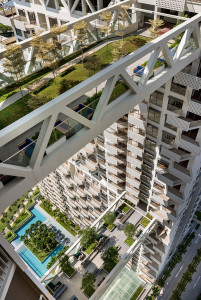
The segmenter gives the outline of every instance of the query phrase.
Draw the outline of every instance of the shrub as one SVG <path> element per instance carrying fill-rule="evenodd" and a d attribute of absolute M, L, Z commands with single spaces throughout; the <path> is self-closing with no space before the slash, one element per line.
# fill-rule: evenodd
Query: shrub
<path fill-rule="evenodd" d="M 61 77 L 63 77 L 75 70 L 75 67 L 73 66 L 67 69 L 61 73 L 60 74 Z"/>

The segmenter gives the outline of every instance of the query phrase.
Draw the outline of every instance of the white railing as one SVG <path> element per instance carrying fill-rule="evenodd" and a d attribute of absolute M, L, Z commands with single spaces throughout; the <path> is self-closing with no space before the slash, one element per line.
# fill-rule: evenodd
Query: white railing
<path fill-rule="evenodd" d="M 190 19 L 132 53 L 91 77 L 39 108 L 10 125 L 0 131 L 0 147 L 6 147 L 6 143 L 12 143 L 16 148 L 16 139 L 19 140 L 21 135 L 38 125 L 40 132 L 30 159 L 26 165 L 20 165 L 19 160 L 12 159 L 0 164 L 0 174 L 17 177 L 0 189 L 0 213 L 12 203 L 60 165 L 76 153 L 89 142 L 104 130 L 119 119 L 131 109 L 141 102 L 157 89 L 165 83 L 181 70 L 193 61 L 199 58 L 201 53 L 199 23 L 201 20 L 201 13 Z M 67 107 L 78 98 L 104 82 L 104 88 L 94 112 L 91 120 Z M 68 117 L 65 126 L 73 129 L 74 133 L 70 138 L 66 137 L 64 141 L 57 146 L 48 155 L 46 151 L 49 139 L 52 132 L 55 127 L 55 123 L 60 113 L 64 114 Z M 138 84 L 130 77 L 126 69 L 132 65 L 137 65 L 139 60 L 143 59 L 145 55 L 150 55 L 147 65 L 141 78 Z M 120 75 L 128 86 L 128 90 L 108 104 L 111 94 Z M 149 78 L 157 59 L 162 52 L 168 67 L 156 76 Z M 167 44 L 172 39 L 180 33 L 184 34 L 175 54 L 173 58 Z M 192 33 L 195 41 L 193 48 L 188 48 L 188 52 L 183 55 L 184 50 Z M 25 155 L 22 150 L 21 154 Z"/>

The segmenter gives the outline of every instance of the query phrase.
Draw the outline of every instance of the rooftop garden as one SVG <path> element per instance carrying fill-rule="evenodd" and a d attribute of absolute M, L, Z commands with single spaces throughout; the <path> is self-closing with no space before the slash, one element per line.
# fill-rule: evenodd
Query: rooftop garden
<path fill-rule="evenodd" d="M 58 244 L 55 238 L 55 233 L 51 232 L 47 226 L 40 221 L 36 221 L 38 222 L 31 224 L 30 228 L 26 230 L 25 234 L 21 237 L 21 241 L 23 241 L 27 248 L 41 261 L 43 261 L 58 245 Z"/>
<path fill-rule="evenodd" d="M 97 71 L 92 66 L 89 70 L 89 64 L 87 63 L 87 59 L 85 59 L 84 63 L 79 63 L 70 68 L 69 72 L 64 71 L 63 74 L 56 76 L 54 80 L 46 81 L 38 90 L 38 85 L 35 92 L 34 89 L 30 94 L 25 96 L 1 111 L 0 114 L 0 129 L 5 127 L 19 119 L 25 115 L 49 101 L 50 101 L 64 92 L 69 89 L 88 78 L 92 75 L 92 67 L 93 69 L 93 74 L 104 68 L 109 64 L 115 60 L 115 56 L 113 52 L 119 46 L 119 41 L 115 41 L 100 49 L 94 53 L 88 56 L 90 57 L 95 55 L 99 58 L 101 65 L 97 63 Z M 137 36 L 133 36 L 124 38 L 124 51 L 128 54 L 134 51 L 145 44 L 149 39 L 147 38 Z M 122 94 L 122 87 L 115 90 L 117 98 L 118 93 Z M 32 81 L 33 83 L 35 74 L 31 74 Z M 37 102 L 34 97 L 35 96 L 37 97 Z M 114 100 L 111 97 L 110 101 Z M 0 91 L 0 96 L 2 92 L 4 92 Z M 33 102 L 35 103 L 33 106 Z"/>
<path fill-rule="evenodd" d="M 130 246 L 134 243 L 135 239 L 133 237 L 136 231 L 136 227 L 132 224 L 127 224 L 124 228 L 124 232 L 127 238 L 126 237 L 125 243 Z"/>

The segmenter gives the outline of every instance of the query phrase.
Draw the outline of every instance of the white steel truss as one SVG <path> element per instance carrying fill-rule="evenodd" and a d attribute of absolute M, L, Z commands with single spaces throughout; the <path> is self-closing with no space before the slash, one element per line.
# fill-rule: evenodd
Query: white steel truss
<path fill-rule="evenodd" d="M 12 124 L 1 130 L 0 135 L 0 147 L 5 147 L 11 143 L 16 143 L 16 139 L 24 134 L 33 127 L 38 126 L 39 134 L 38 138 L 35 142 L 33 152 L 29 160 L 26 165 L 21 164 L 24 152 L 18 153 L 17 157 L 14 155 L 0 164 L 0 174 L 17 177 L 0 189 L 0 214 L 7 207 L 51 172 L 77 152 L 89 142 L 134 107 L 141 102 L 185 67 L 193 61 L 200 58 L 200 32 L 199 23 L 201 20 L 201 13 L 154 40 L 144 46 L 81 83 L 39 108 Z M 77 99 L 101 84 L 105 84 L 100 98 L 99 98 L 91 120 L 82 115 L 70 108 L 70 105 Z M 48 143 L 52 132 L 55 128 L 58 117 L 61 113 L 66 116 L 68 125 L 70 120 L 75 133 L 68 139 L 65 135 L 63 140 L 55 143 L 53 149 L 49 150 Z M 134 64 L 147 55 L 150 55 L 143 74 L 138 83 L 128 74 L 127 69 Z M 111 95 L 115 88 L 115 84 L 120 76 L 127 86 L 126 92 L 109 102 Z M 158 74 L 150 78 L 156 61 L 161 54 L 161 52 L 166 62 L 166 68 Z M 183 37 L 173 57 L 167 43 L 176 36 L 183 33 Z M 193 43 L 189 46 L 189 40 L 190 36 Z"/>

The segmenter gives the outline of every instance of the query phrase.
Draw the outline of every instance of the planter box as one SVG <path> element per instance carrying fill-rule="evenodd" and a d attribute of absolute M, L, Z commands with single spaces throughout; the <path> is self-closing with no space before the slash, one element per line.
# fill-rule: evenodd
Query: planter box
<path fill-rule="evenodd" d="M 74 268 L 74 272 L 70 275 L 72 276 L 67 276 L 69 275 L 64 272 L 68 279 L 69 279 L 77 272 Z"/>
<path fill-rule="evenodd" d="M 165 65 L 162 66 L 158 68 L 159 69 L 154 70 L 154 76 L 156 76 L 160 73 L 165 69 Z"/>
<path fill-rule="evenodd" d="M 111 232 L 117 227 L 115 226 L 117 225 L 113 224 L 114 225 L 111 229 L 107 227 L 106 228 Z"/>

